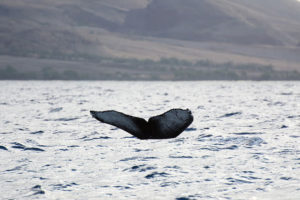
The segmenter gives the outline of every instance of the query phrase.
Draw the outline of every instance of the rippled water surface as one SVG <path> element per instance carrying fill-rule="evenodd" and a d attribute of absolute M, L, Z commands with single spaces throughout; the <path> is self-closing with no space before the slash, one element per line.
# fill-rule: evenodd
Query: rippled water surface
<path fill-rule="evenodd" d="M 274 200 L 291 199 L 300 200 L 300 82 L 30 82 L 18 82 L 0 81 L 0 199 L 179 199 L 183 200 L 190 199 L 270 199 Z M 89 110 L 108 110 L 113 109 L 145 118 L 162 113 L 172 108 L 190 108 L 194 116 L 194 122 L 189 128 L 175 139 L 163 140 L 139 140 L 132 137 L 128 133 L 97 121 L 90 116 Z"/>

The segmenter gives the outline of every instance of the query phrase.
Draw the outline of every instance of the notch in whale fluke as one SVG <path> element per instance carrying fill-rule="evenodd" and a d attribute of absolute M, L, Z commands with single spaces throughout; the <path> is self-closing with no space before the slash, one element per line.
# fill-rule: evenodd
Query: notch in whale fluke
<path fill-rule="evenodd" d="M 117 127 L 127 132 L 140 139 L 165 139 L 174 138 L 181 134 L 193 121 L 193 115 L 189 109 L 172 109 L 160 115 L 151 117 L 147 122 L 145 119 L 132 116 L 116 111 L 112 110 L 104 111 L 89 111 L 93 117 L 101 122 L 109 124 Z"/>

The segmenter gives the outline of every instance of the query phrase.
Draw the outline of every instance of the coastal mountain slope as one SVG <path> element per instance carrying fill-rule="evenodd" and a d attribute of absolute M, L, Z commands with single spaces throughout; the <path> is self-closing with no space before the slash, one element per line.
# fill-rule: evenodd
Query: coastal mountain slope
<path fill-rule="evenodd" d="M 265 1 L 235 0 L 216 0 L 212 1 L 208 0 L 154 0 L 145 8 L 130 11 L 125 22 L 124 28 L 131 32 L 158 37 L 174 38 L 179 39 L 197 41 L 208 41 L 232 43 L 243 44 L 292 45 L 297 44 L 300 40 L 300 12 L 299 3 L 294 1 L 270 0 Z"/>
<path fill-rule="evenodd" d="M 0 2 L 0 54 L 17 55 L 54 54 L 69 54 L 84 53 L 89 54 L 99 50 L 99 44 L 94 44 L 94 41 L 79 34 L 80 30 L 87 28 L 96 28 L 111 29 L 123 23 L 127 12 L 131 9 L 136 9 L 147 4 L 137 0 L 115 1 L 102 0 L 100 1 L 87 1 L 56 0 L 46 1 L 30 0 L 26 1 L 18 0 L 4 0 Z"/>
<path fill-rule="evenodd" d="M 136 72 L 125 66 L 117 64 L 118 59 L 126 59 L 149 60 L 153 62 L 158 62 L 164 58 L 173 58 L 195 63 L 200 60 L 207 60 L 220 67 L 224 63 L 248 64 L 252 63 L 263 66 L 272 65 L 276 70 L 287 71 L 299 71 L 300 53 L 300 3 L 295 0 L 213 0 L 102 0 L 47 0 L 43 1 L 33 0 L 1 0 L 0 5 L 0 70 L 10 65 L 22 71 L 36 70 L 45 66 L 61 70 L 75 70 L 79 74 L 81 70 L 90 70 L 94 74 L 102 74 L 109 70 L 113 74 L 118 72 L 128 74 Z M 140 70 L 141 77 L 150 75 L 146 75 Z M 162 64 L 162 70 L 169 70 Z M 54 64 L 44 64 L 49 62 Z M 38 65 L 43 62 L 43 66 Z"/>

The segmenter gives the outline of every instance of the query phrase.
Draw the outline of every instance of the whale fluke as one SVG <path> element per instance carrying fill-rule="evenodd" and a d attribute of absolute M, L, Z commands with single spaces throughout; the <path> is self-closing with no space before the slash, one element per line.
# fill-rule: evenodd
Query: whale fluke
<path fill-rule="evenodd" d="M 175 138 L 185 130 L 193 121 L 193 117 L 191 111 L 187 109 L 186 110 L 180 109 L 172 109 L 160 115 L 152 117 L 147 121 L 145 119 L 132 116 L 116 111 L 111 110 L 107 111 L 90 111 L 91 115 L 95 118 L 101 122 L 109 124 L 117 127 L 127 132 L 140 139 L 164 139 Z"/>

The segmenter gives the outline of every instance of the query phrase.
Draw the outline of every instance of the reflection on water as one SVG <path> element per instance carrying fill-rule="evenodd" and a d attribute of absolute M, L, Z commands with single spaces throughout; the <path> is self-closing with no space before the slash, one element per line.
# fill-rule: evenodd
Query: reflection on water
<path fill-rule="evenodd" d="M 300 82 L 63 82 L 59 81 L 39 82 L 19 82 L 1 81 L 0 86 L 0 174 L 1 198 L 8 199 L 180 199 L 300 199 L 300 149 L 298 140 L 300 136 Z M 177 138 L 166 140 L 138 140 L 122 130 L 98 122 L 90 116 L 89 110 L 114 110 L 145 118 L 163 113 L 172 108 L 190 108 L 194 116 L 194 123 Z"/>

